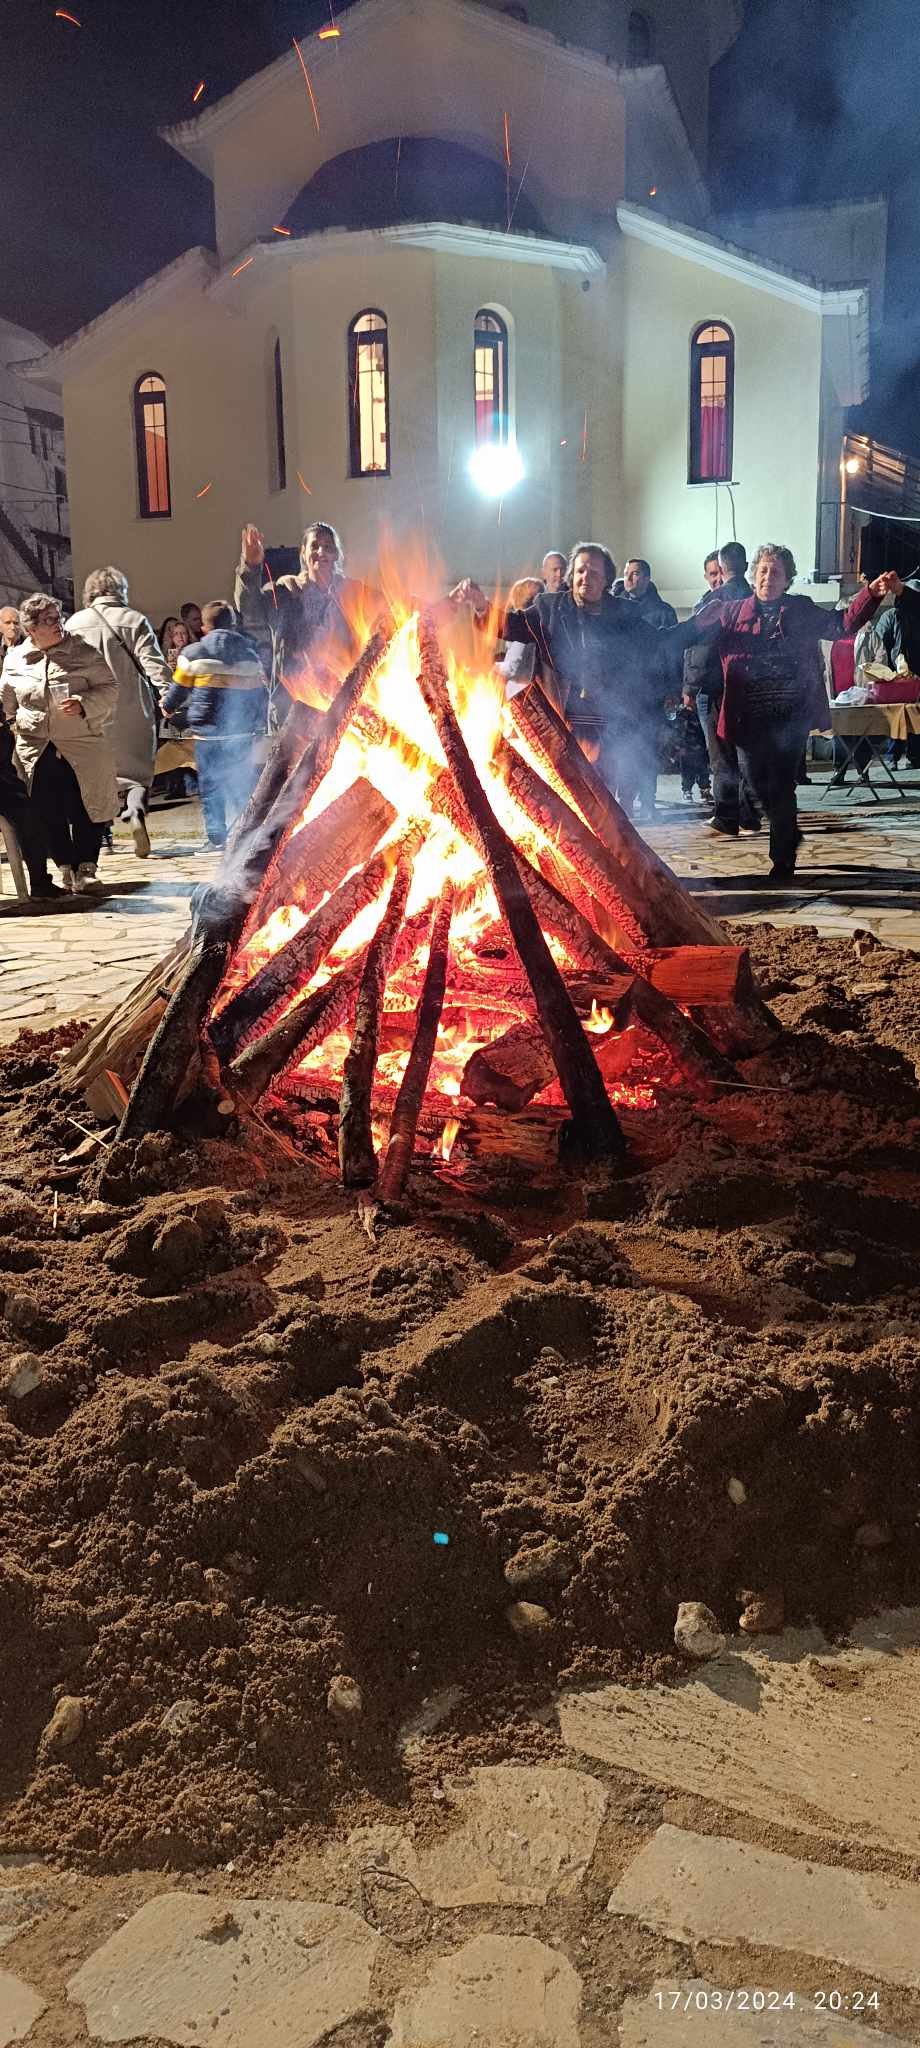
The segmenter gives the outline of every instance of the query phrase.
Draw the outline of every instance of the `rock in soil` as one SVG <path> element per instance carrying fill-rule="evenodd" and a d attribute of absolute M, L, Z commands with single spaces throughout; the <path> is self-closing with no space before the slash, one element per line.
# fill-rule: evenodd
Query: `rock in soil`
<path fill-rule="evenodd" d="M 692 1601 L 681 1603 L 678 1609 L 674 1629 L 674 1642 L 678 1649 L 691 1658 L 702 1661 L 718 1655 L 725 1646 L 727 1638 L 719 1628 L 717 1618 L 704 1603 Z"/>

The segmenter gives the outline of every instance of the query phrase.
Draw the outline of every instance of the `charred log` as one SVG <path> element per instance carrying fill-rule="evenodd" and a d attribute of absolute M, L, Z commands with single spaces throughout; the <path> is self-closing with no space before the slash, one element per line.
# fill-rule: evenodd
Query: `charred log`
<path fill-rule="evenodd" d="M 429 1075 L 442 1012 L 446 984 L 450 928 L 454 902 L 454 892 L 449 882 L 443 889 L 433 920 L 428 960 L 409 1061 L 398 1092 L 391 1120 L 387 1148 L 380 1179 L 380 1197 L 386 1203 L 396 1202 L 403 1192 L 410 1168 L 418 1123 Z"/>
<path fill-rule="evenodd" d="M 372 1131 L 371 1100 L 377 1058 L 379 1025 L 385 987 L 394 945 L 403 920 L 412 874 L 412 850 L 404 848 L 400 854 L 387 908 L 368 951 L 359 991 L 352 1042 L 344 1063 L 338 1138 L 339 1161 L 344 1186 L 369 1187 L 376 1181 L 377 1163 Z"/>

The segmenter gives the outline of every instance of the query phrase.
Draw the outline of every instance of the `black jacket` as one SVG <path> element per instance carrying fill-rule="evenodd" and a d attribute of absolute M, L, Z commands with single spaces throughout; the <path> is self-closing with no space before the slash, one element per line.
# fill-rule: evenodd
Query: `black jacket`
<path fill-rule="evenodd" d="M 577 734 L 581 729 L 587 739 L 624 722 L 645 722 L 656 717 L 665 693 L 658 635 L 639 615 L 637 606 L 623 597 L 605 593 L 596 611 L 576 605 L 570 590 L 541 594 L 524 610 L 509 610 L 505 623 L 505 639 L 511 642 L 534 642 L 542 668 L 547 664 L 558 677 L 569 720 Z"/>
<path fill-rule="evenodd" d="M 658 630 L 671 627 L 679 623 L 676 609 L 662 599 L 655 583 L 651 580 L 644 595 L 640 598 L 626 591 L 623 579 L 618 579 L 613 586 L 613 596 L 622 596 L 646 623 Z"/>

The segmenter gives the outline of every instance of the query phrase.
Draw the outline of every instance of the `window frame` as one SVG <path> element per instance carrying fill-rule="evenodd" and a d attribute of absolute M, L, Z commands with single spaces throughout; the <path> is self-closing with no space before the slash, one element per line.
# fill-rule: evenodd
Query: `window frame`
<path fill-rule="evenodd" d="M 510 350 L 508 322 L 494 307 L 480 306 L 475 313 L 473 327 L 473 393 L 474 445 L 478 448 L 485 445 L 508 447 L 511 439 Z M 493 432 L 481 435 L 477 404 L 477 355 L 486 346 L 498 364 L 498 403 L 493 402 Z M 484 321 L 495 323 L 490 329 L 479 324 Z"/>
<path fill-rule="evenodd" d="M 687 480 L 689 485 L 702 486 L 731 482 L 733 478 L 735 357 L 735 333 L 729 322 L 713 315 L 695 324 L 691 335 L 689 357 L 689 395 Z M 703 476 L 701 472 L 702 414 L 702 364 L 714 358 L 721 358 L 726 364 L 725 399 L 726 431 L 726 466 L 724 476 Z M 725 340 L 703 343 L 700 337 L 710 329 L 720 329 Z"/>
<path fill-rule="evenodd" d="M 347 340 L 349 449 L 349 477 L 353 480 L 373 480 L 391 476 L 391 421 L 389 363 L 389 331 L 387 315 L 379 306 L 365 306 L 349 322 Z M 383 467 L 363 468 L 361 458 L 361 410 L 359 386 L 359 360 L 361 347 L 370 343 L 382 343 L 384 424 L 386 443 L 386 462 Z M 371 316 L 382 323 L 382 329 L 359 333 L 359 323 Z"/>
<path fill-rule="evenodd" d="M 287 469 L 284 401 L 283 360 L 280 335 L 274 333 L 271 338 L 270 383 L 270 411 L 272 438 L 271 485 L 274 492 L 286 491 L 287 486 Z"/>
<path fill-rule="evenodd" d="M 148 368 L 134 382 L 133 401 L 139 516 L 146 520 L 169 519 L 172 515 L 172 494 L 169 452 L 169 431 L 166 381 L 159 372 Z M 148 462 L 147 458 L 145 409 L 157 397 L 162 405 L 166 509 L 152 508 L 150 503 Z M 145 393 L 141 387 L 151 379 L 156 379 L 160 387 L 159 393 Z"/>
<path fill-rule="evenodd" d="M 629 12 L 627 19 L 627 68 L 633 69 L 643 68 L 655 63 L 655 33 L 653 20 L 644 10 L 632 8 Z M 640 25 L 642 34 L 645 40 L 645 53 L 640 57 L 633 55 L 633 37 Z"/>

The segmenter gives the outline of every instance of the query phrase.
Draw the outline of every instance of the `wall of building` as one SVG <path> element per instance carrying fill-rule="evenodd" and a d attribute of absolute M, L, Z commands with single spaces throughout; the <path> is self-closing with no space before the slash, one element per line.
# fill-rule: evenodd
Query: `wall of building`
<path fill-rule="evenodd" d="M 49 589 L 66 598 L 70 587 L 69 517 L 66 490 L 64 436 L 59 393 L 52 389 L 25 382 L 15 374 L 15 364 L 41 356 L 47 345 L 37 336 L 8 322 L 0 322 L 0 604 L 17 603 L 38 588 Z"/>
<path fill-rule="evenodd" d="M 689 347 L 694 328 L 703 321 L 727 321 L 735 336 L 733 493 L 738 536 L 751 550 L 763 538 L 791 546 L 802 577 L 814 572 L 821 405 L 821 316 L 662 250 L 624 237 L 623 280 L 626 330 L 623 391 L 623 442 L 621 548 L 650 558 L 659 588 L 677 605 L 691 604 L 701 592 L 703 555 L 732 535 L 732 509 L 728 488 L 687 483 L 689 412 Z"/>

